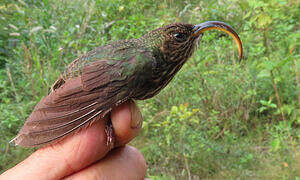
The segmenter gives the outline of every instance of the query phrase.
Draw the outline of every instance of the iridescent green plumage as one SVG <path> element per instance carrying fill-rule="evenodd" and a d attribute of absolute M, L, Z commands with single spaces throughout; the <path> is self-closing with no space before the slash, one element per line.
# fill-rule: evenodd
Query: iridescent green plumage
<path fill-rule="evenodd" d="M 138 39 L 133 39 L 121 41 L 114 42 L 110 44 L 97 48 L 80 57 L 75 60 L 67 67 L 62 76 L 64 80 L 81 75 L 82 67 L 90 63 L 100 60 L 110 60 L 106 63 L 110 63 L 112 65 L 118 61 L 126 61 L 137 53 L 145 51 L 154 52 L 156 48 L 158 48 L 162 44 L 163 38 L 163 30 L 162 28 L 155 31 L 150 32 Z"/>

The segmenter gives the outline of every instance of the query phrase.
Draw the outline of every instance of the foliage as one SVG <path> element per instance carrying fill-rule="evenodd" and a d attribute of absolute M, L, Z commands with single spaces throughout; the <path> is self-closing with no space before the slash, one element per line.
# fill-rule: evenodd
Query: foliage
<path fill-rule="evenodd" d="M 94 48 L 115 40 L 139 37 L 150 30 L 175 21 L 198 23 L 208 20 L 219 20 L 227 22 L 234 27 L 242 39 L 245 50 L 245 57 L 241 64 L 237 62 L 236 47 L 230 38 L 217 31 L 207 32 L 203 38 L 194 57 L 188 61 L 171 83 L 156 97 L 139 103 L 144 116 L 144 129 L 132 143 L 140 149 L 145 156 L 148 164 L 148 176 L 154 179 L 196 179 L 203 178 L 216 179 L 231 178 L 289 179 L 300 178 L 299 171 L 300 158 L 298 153 L 299 147 L 300 122 L 299 109 L 300 94 L 299 81 L 299 42 L 300 37 L 299 24 L 299 0 L 277 0 L 273 1 L 249 0 L 188 1 L 172 0 L 162 1 L 138 0 L 88 0 L 64 1 L 46 0 L 40 1 L 24 0 L 14 1 L 6 0 L 0 2 L 0 138 L 0 171 L 2 172 L 24 159 L 32 150 L 9 146 L 8 142 L 17 132 L 38 101 L 45 95 L 64 67 L 78 56 Z"/>

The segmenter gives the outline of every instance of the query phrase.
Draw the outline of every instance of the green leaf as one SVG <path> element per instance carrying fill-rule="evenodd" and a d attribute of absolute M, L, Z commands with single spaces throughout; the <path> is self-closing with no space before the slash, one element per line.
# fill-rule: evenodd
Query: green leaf
<path fill-rule="evenodd" d="M 263 69 L 265 70 L 260 71 L 258 75 L 257 76 L 257 77 L 262 78 L 269 77 L 267 78 L 271 77 L 271 74 L 269 70 Z"/>
<path fill-rule="evenodd" d="M 280 139 L 278 138 L 275 139 L 270 142 L 271 147 L 272 145 L 272 150 L 275 151 L 277 151 L 280 147 Z"/>

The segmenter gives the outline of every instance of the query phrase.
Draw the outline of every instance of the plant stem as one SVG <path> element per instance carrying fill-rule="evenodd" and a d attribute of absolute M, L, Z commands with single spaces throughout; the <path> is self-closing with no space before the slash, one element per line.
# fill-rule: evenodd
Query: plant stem
<path fill-rule="evenodd" d="M 16 101 L 19 102 L 19 100 L 20 100 L 17 92 L 16 89 L 12 76 L 10 71 L 9 67 L 6 67 L 6 72 L 10 80 L 11 84 L 13 88 L 13 91 L 15 95 Z"/>
<path fill-rule="evenodd" d="M 273 88 L 274 89 L 277 102 L 278 106 L 280 110 L 281 116 L 283 121 L 285 121 L 285 117 L 283 112 L 282 110 L 282 106 L 279 95 L 276 83 L 275 83 L 273 71 L 271 71 L 271 76 Z"/>

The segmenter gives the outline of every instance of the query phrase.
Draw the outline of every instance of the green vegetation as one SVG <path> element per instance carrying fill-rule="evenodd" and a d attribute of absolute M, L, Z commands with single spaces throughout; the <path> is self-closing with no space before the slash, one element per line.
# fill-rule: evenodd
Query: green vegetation
<path fill-rule="evenodd" d="M 245 58 L 241 63 L 237 63 L 237 49 L 231 38 L 218 31 L 211 31 L 206 33 L 195 54 L 174 79 L 159 95 L 149 100 L 139 102 L 144 118 L 143 130 L 131 144 L 139 148 L 146 158 L 148 166 L 148 177 L 155 179 L 197 179 L 201 178 L 214 179 L 300 179 L 300 158 L 299 154 L 300 122 L 299 108 L 300 96 L 300 64 L 299 57 L 300 33 L 299 29 L 300 5 L 299 0 L 244 0 L 192 1 L 170 0 L 159 1 L 141 0 L 65 1 L 45 0 L 39 1 L 25 0 L 13 1 L 5 0 L 0 2 L 0 138 L 0 173 L 24 159 L 33 150 L 9 146 L 8 142 L 17 132 L 38 101 L 48 93 L 50 87 L 67 64 L 83 53 L 114 40 L 136 38 L 153 29 L 175 21 L 198 23 L 208 20 L 218 20 L 227 22 L 234 27 L 239 34 L 245 47 Z"/>

